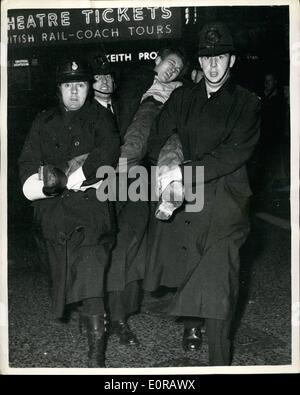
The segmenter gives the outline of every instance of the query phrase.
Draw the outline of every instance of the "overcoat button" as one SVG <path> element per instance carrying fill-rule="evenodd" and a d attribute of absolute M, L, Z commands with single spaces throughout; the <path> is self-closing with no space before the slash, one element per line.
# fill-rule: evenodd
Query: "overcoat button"
<path fill-rule="evenodd" d="M 74 145 L 77 146 L 79 146 L 80 142 L 79 141 L 75 141 Z"/>

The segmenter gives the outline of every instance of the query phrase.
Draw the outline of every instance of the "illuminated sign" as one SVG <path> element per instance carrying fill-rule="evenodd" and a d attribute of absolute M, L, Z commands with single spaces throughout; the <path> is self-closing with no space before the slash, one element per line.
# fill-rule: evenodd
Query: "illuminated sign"
<path fill-rule="evenodd" d="M 120 53 L 108 54 L 106 55 L 109 62 L 113 63 L 117 62 L 121 62 L 140 61 L 145 61 L 154 60 L 157 56 L 158 53 L 155 51 L 147 52 L 149 51 L 142 51 L 144 52 L 133 53 L 129 52 L 125 53 Z"/>
<path fill-rule="evenodd" d="M 25 67 L 29 66 L 29 61 L 26 59 L 23 59 L 19 60 L 15 60 L 13 63 L 13 67 Z"/>
<path fill-rule="evenodd" d="M 146 39 L 179 38 L 181 34 L 181 9 L 177 7 L 137 7 L 135 8 L 116 8 L 94 9 L 28 9 L 24 10 L 18 9 L 8 11 L 7 27 L 8 31 L 8 43 L 11 45 L 32 45 L 55 44 L 105 41 L 108 42 L 133 39 Z"/>

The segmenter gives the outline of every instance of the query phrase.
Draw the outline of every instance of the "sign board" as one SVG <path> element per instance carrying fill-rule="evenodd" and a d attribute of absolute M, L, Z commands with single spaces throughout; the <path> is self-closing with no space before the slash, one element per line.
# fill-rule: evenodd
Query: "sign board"
<path fill-rule="evenodd" d="M 114 53 L 109 53 L 105 55 L 110 63 L 120 63 L 129 62 L 136 61 L 134 62 L 141 61 L 152 61 L 156 59 L 158 52 L 156 51 L 132 51 L 134 52 Z M 12 60 L 8 59 L 7 64 L 8 67 L 33 66 L 39 66 L 38 58 L 33 58 L 31 59 L 16 59 Z"/>
<path fill-rule="evenodd" d="M 70 43 L 97 42 L 101 41 L 108 42 L 128 40 L 153 39 L 180 38 L 181 34 L 181 14 L 182 8 L 178 7 L 134 7 L 136 8 L 72 9 L 20 9 L 8 10 L 8 18 L 7 22 L 8 36 L 8 44 L 13 46 L 32 45 L 66 44 Z"/>

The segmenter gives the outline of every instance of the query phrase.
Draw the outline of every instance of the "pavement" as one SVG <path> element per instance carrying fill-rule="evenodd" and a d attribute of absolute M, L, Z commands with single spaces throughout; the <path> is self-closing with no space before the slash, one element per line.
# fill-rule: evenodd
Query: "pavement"
<path fill-rule="evenodd" d="M 241 252 L 240 293 L 233 333 L 233 353 L 232 366 L 291 365 L 291 237 L 289 225 L 289 195 L 287 191 L 274 191 L 254 202 L 251 211 L 252 229 L 248 239 Z M 9 364 L 11 368 L 85 368 L 87 363 L 86 348 L 86 340 L 78 331 L 78 313 L 74 312 L 67 323 L 53 320 L 51 306 L 48 277 L 37 255 L 35 245 L 30 232 L 30 224 L 23 215 L 23 221 L 18 220 L 12 215 L 16 219 L 9 228 L 8 294 L 9 308 Z M 194 367 L 208 367 L 208 348 L 206 335 L 203 328 L 203 345 L 200 351 L 184 352 L 181 346 L 183 327 L 180 321 L 166 315 L 164 311 L 173 297 L 173 293 L 165 289 L 153 295 L 145 292 L 140 313 L 133 316 L 128 320 L 141 342 L 140 346 L 121 346 L 115 334 L 109 338 L 106 356 L 106 364 L 108 368 Z M 14 214 L 20 216 L 18 212 L 14 210 Z"/>

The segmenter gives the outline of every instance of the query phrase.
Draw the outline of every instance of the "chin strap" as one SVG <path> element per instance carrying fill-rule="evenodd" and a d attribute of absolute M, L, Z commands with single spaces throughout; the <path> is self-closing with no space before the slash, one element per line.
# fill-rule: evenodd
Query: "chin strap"
<path fill-rule="evenodd" d="M 113 93 L 109 92 L 105 92 L 98 90 L 94 88 L 93 89 L 93 90 L 102 94 L 110 95 Z"/>

